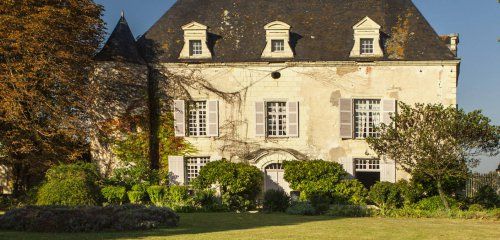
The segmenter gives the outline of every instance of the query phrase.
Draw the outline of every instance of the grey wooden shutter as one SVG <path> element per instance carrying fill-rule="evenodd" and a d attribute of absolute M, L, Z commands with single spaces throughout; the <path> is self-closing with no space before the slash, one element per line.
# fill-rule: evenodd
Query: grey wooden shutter
<path fill-rule="evenodd" d="M 384 99 L 382 100 L 381 113 L 381 123 L 383 123 L 387 125 L 390 125 L 392 122 L 391 116 L 396 113 L 396 100 L 392 99 Z"/>
<path fill-rule="evenodd" d="M 185 137 L 186 135 L 186 128 L 185 123 L 186 125 L 186 120 L 185 101 L 183 100 L 174 100 L 174 124 L 175 136 L 178 137 Z"/>
<path fill-rule="evenodd" d="M 186 181 L 186 168 L 184 158 L 183 156 L 168 156 L 168 165 L 169 177 L 169 181 L 171 185 L 184 185 Z"/>
<path fill-rule="evenodd" d="M 394 161 L 386 159 L 384 160 L 380 160 L 380 181 L 383 182 L 388 182 L 395 183 L 396 181 L 396 165 L 395 161 Z"/>
<path fill-rule="evenodd" d="M 287 102 L 287 136 L 290 137 L 298 137 L 299 135 L 299 102 Z"/>
<path fill-rule="evenodd" d="M 219 110 L 218 101 L 216 100 L 211 100 L 206 102 L 208 107 L 207 112 L 208 116 L 207 121 L 207 136 L 215 137 L 219 136 Z"/>
<path fill-rule="evenodd" d="M 255 136 L 258 137 L 265 137 L 265 121 L 266 123 L 265 116 L 265 103 L 263 102 L 256 102 L 255 105 Z"/>
<path fill-rule="evenodd" d="M 343 98 L 339 100 L 340 118 L 340 134 L 341 138 L 346 139 L 354 138 L 353 137 L 353 103 L 352 99 L 349 99 Z"/>

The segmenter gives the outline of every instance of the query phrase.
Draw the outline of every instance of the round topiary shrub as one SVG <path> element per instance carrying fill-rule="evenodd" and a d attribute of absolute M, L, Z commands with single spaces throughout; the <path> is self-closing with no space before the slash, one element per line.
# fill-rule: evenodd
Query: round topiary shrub
<path fill-rule="evenodd" d="M 160 227 L 176 227 L 179 221 L 179 216 L 171 210 L 167 208 L 151 207 L 136 205 L 116 205 L 112 206 L 101 207 L 83 206 L 76 207 L 60 206 L 32 206 L 16 209 L 9 211 L 0 217 L 0 230 L 19 231 L 52 232 L 84 232 L 107 231 L 116 231 L 145 230 Z"/>
<path fill-rule="evenodd" d="M 90 205 L 99 205 L 101 201 L 101 196 L 99 186 L 98 184 L 100 179 L 97 169 L 93 164 L 87 163 L 80 163 L 76 164 L 71 164 L 55 166 L 47 171 L 45 181 L 39 189 L 37 193 L 36 205 L 58 205 L 67 206 Z"/>
<path fill-rule="evenodd" d="M 283 190 L 279 190 L 271 189 L 266 191 L 264 195 L 263 206 L 263 210 L 266 212 L 285 212 L 286 210 L 290 205 L 290 198 Z"/>
<path fill-rule="evenodd" d="M 400 191 L 397 185 L 393 183 L 387 182 L 378 182 L 370 188 L 369 195 L 370 200 L 374 202 L 384 213 L 385 210 L 394 209 L 403 206 L 403 199 L 401 195 Z"/>

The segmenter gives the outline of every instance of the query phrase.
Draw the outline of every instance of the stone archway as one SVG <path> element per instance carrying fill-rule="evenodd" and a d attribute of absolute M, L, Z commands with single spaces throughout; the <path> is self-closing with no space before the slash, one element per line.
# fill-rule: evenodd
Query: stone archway
<path fill-rule="evenodd" d="M 275 151 L 262 156 L 257 159 L 255 166 L 259 168 L 264 174 L 264 183 L 263 190 L 264 192 L 271 189 L 282 190 L 289 194 L 292 190 L 289 185 L 289 183 L 284 180 L 284 174 L 283 161 L 294 161 L 298 159 L 291 154 L 287 152 L 283 151 Z"/>

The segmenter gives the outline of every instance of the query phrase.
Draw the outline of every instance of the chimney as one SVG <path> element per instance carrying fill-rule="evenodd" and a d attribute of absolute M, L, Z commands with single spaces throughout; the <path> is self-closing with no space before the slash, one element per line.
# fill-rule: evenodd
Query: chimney
<path fill-rule="evenodd" d="M 459 34 L 456 33 L 448 35 L 449 39 L 449 42 L 447 44 L 451 51 L 457 56 L 458 52 L 459 36 Z"/>

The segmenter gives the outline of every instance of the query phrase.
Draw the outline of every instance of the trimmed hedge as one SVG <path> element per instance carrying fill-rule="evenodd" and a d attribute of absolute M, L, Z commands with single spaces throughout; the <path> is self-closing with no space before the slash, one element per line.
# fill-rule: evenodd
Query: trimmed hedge
<path fill-rule="evenodd" d="M 53 206 L 30 206 L 9 211 L 0 217 L 0 229 L 4 230 L 17 231 L 52 232 L 87 232 L 106 231 L 111 230 L 115 231 L 144 230 L 160 227 L 176 227 L 179 221 L 179 216 L 168 208 L 148 207 L 137 205 L 122 205 L 120 206 L 94 207 L 75 207 Z"/>
<path fill-rule="evenodd" d="M 286 210 L 290 205 L 290 198 L 283 190 L 279 190 L 271 189 L 266 191 L 264 195 L 263 206 L 263 210 L 266 212 L 285 212 Z"/>
<path fill-rule="evenodd" d="M 126 188 L 121 186 L 107 186 L 103 188 L 102 187 L 101 192 L 102 196 L 106 199 L 106 203 L 109 204 L 119 204 L 121 205 L 126 199 Z"/>

